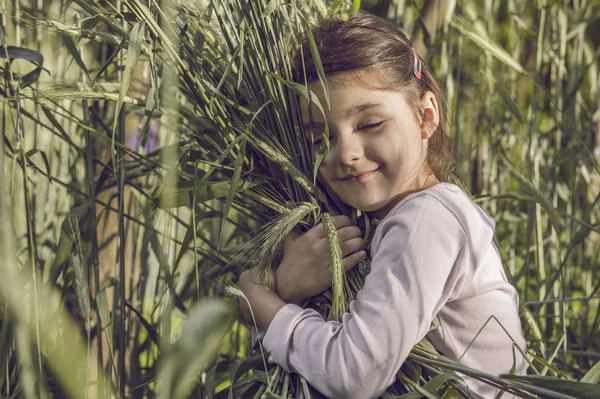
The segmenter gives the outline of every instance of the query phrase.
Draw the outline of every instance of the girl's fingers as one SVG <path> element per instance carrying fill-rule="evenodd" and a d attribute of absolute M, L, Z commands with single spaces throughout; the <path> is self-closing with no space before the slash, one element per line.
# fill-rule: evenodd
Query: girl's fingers
<path fill-rule="evenodd" d="M 332 220 L 335 228 L 339 231 L 342 229 L 349 227 L 354 227 L 352 220 L 350 217 L 343 215 L 338 215 L 336 216 L 332 216 Z M 325 238 L 325 231 L 321 222 L 319 224 L 313 227 L 304 234 L 309 234 L 315 238 L 320 239 Z"/>
<path fill-rule="evenodd" d="M 363 239 L 359 237 L 357 238 L 353 238 L 349 240 L 342 242 L 342 257 L 345 257 L 360 250 L 362 243 Z"/>
<path fill-rule="evenodd" d="M 338 233 L 340 240 L 342 243 L 345 241 L 355 238 L 357 238 L 361 237 L 361 229 L 356 226 L 347 226 L 340 229 L 338 229 Z"/>
<path fill-rule="evenodd" d="M 353 253 L 347 256 L 343 257 L 342 262 L 345 271 L 348 271 L 354 267 L 362 260 L 366 258 L 366 250 L 361 250 Z M 333 270 L 330 263 L 325 270 L 327 274 L 327 278 L 331 278 L 333 274 Z"/>
<path fill-rule="evenodd" d="M 321 239 L 325 237 L 325 231 L 321 222 L 310 229 L 305 233 L 304 234 L 308 237 L 312 237 L 315 239 Z"/>
<path fill-rule="evenodd" d="M 345 271 L 348 271 L 357 265 L 361 260 L 365 259 L 366 255 L 366 251 L 363 250 L 355 252 L 348 256 L 343 258 L 342 263 L 343 261 L 343 266 Z"/>
<path fill-rule="evenodd" d="M 339 230 L 344 227 L 353 225 L 352 219 L 350 217 L 343 215 L 340 215 L 336 216 L 331 217 L 335 227 L 335 228 Z"/>

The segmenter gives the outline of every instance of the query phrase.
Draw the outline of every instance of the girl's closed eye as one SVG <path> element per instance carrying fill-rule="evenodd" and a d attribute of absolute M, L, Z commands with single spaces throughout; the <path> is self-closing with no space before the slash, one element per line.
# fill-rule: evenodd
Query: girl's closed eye
<path fill-rule="evenodd" d="M 357 130 L 366 130 L 375 129 L 380 127 L 384 124 L 384 120 L 381 121 L 372 123 L 365 124 L 358 127 Z M 315 137 L 314 138 L 312 142 L 313 148 L 314 148 L 318 149 L 320 146 L 322 142 L 323 134 L 322 134 Z M 334 136 L 330 134 L 328 138 L 330 142 L 334 140 Z"/>
<path fill-rule="evenodd" d="M 380 122 L 366 124 L 358 127 L 358 130 L 367 130 L 376 128 L 381 126 L 386 121 L 378 121 Z"/>
<path fill-rule="evenodd" d="M 323 134 L 321 134 L 314 138 L 314 139 L 312 142 L 313 148 L 314 146 L 317 150 L 321 144 L 323 140 Z M 332 136 L 330 134 L 329 138 L 330 142 L 332 140 Z"/>

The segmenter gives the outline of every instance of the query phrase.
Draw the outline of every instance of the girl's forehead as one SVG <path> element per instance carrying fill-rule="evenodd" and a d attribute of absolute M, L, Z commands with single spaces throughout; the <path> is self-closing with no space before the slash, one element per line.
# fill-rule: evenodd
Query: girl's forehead
<path fill-rule="evenodd" d="M 329 117 L 346 119 L 366 111 L 378 111 L 393 110 L 399 102 L 403 102 L 404 98 L 403 94 L 397 91 L 368 88 L 358 82 L 354 83 L 345 80 L 341 82 L 333 79 L 328 79 L 328 83 L 330 106 L 329 110 L 327 107 L 327 102 L 324 90 L 320 82 L 313 82 L 308 85 L 309 88 L 317 97 L 325 115 Z M 310 111 L 313 120 L 323 120 L 323 116 L 317 104 L 310 102 Z M 300 103 L 301 112 L 304 119 L 308 119 L 309 115 L 309 102 L 307 98 L 302 98 Z"/>

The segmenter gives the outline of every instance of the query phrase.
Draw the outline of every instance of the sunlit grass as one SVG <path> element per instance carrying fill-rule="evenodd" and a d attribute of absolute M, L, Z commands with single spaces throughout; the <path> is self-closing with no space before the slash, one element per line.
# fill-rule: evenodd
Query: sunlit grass
<path fill-rule="evenodd" d="M 341 212 L 313 186 L 315 168 L 302 141 L 298 140 L 297 87 L 290 86 L 287 55 L 294 44 L 291 34 L 303 31 L 302 12 L 314 23 L 316 14 L 349 12 L 358 1 L 192 1 L 154 3 L 140 0 L 100 1 L 75 0 L 64 10 L 57 1 L 3 4 L 2 41 L 31 51 L 12 53 L 22 59 L 3 65 L 1 92 L 3 144 L 2 229 L 3 282 L 0 286 L 0 396 L 49 397 L 67 392 L 78 398 L 85 389 L 94 397 L 194 396 L 251 397 L 264 390 L 280 396 L 319 397 L 302 378 L 271 366 L 269 389 L 262 359 L 249 349 L 249 329 L 230 319 L 232 310 L 221 302 L 205 302 L 206 298 L 223 296 L 218 287 L 249 265 L 277 260 L 282 237 L 300 220 L 304 229 L 318 220 L 321 211 Z M 426 389 L 431 396 L 460 397 L 462 390 L 448 370 L 459 370 L 516 392 L 523 397 L 597 397 L 597 386 L 569 385 L 568 381 L 599 382 L 600 278 L 600 165 L 598 111 L 599 73 L 598 2 L 466 1 L 447 4 L 436 21 L 422 2 L 395 1 L 375 10 L 421 41 L 414 44 L 433 65 L 448 93 L 458 166 L 457 175 L 476 201 L 496 220 L 497 245 L 522 301 L 521 313 L 529 348 L 530 374 L 540 374 L 561 380 L 523 379 L 485 375 L 438 356 L 424 341 L 412 352 L 406 367 L 421 370 L 418 376 L 405 371 L 399 376 L 398 393 Z M 314 301 L 326 313 L 337 290 Z M 434 43 L 422 32 L 419 21 L 438 29 Z M 89 307 L 92 311 L 89 354 L 84 355 Z M 348 281 L 354 292 L 360 287 L 361 276 L 355 273 Z M 88 268 L 89 292 L 81 285 L 83 265 Z M 182 329 L 197 340 L 193 346 L 180 339 Z M 61 349 L 69 339 L 77 350 L 70 354 Z M 51 75 L 40 69 L 39 53 Z"/>

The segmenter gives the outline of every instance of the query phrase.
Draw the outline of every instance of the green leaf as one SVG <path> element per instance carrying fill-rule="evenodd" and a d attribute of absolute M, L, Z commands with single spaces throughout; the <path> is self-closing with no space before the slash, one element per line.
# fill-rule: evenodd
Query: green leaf
<path fill-rule="evenodd" d="M 314 37 L 309 23 L 305 19 L 305 29 L 307 34 L 310 51 L 321 84 L 323 88 L 326 101 L 328 109 L 330 109 L 330 99 L 328 86 L 325 73 Z"/>
<path fill-rule="evenodd" d="M 422 375 L 422 370 L 419 364 L 409 359 L 406 360 L 402 367 L 403 374 L 412 381 L 416 383 L 417 382 L 421 379 Z"/>
<path fill-rule="evenodd" d="M 239 186 L 244 163 L 246 145 L 247 141 L 247 137 L 244 136 L 240 143 L 240 148 L 236 158 L 236 161 L 234 167 L 234 173 L 230 185 L 229 190 L 225 204 L 224 204 L 222 221 L 221 226 L 218 243 L 218 248 L 220 248 L 226 224 L 233 201 L 235 195 Z"/>
<path fill-rule="evenodd" d="M 188 317 L 184 324 L 181 335 L 173 345 L 165 350 L 165 355 L 159 366 L 159 380 L 157 388 L 157 397 L 164 399 L 182 399 L 188 397 L 200 376 L 206 369 L 216 356 L 221 346 L 221 340 L 231 327 L 235 318 L 235 313 L 230 305 L 222 300 L 212 298 L 201 301 L 195 309 L 190 312 Z"/>
<path fill-rule="evenodd" d="M 330 147 L 330 142 L 328 137 L 329 135 L 329 128 L 326 122 L 323 134 L 322 140 L 317 157 L 316 156 L 313 172 L 313 184 L 316 185 L 316 182 L 319 168 L 322 162 L 328 154 Z"/>
<path fill-rule="evenodd" d="M 21 47 L 13 46 L 0 46 L 0 58 L 10 59 L 11 64 L 14 59 L 24 59 L 34 64 L 37 68 L 21 77 L 20 82 L 20 87 L 23 88 L 30 86 L 37 81 L 43 68 L 44 57 L 40 52 Z"/>
<path fill-rule="evenodd" d="M 274 73 L 270 72 L 268 73 L 282 83 L 291 89 L 296 93 L 309 100 L 316 105 L 321 111 L 324 116 L 325 112 L 317 96 L 307 87 L 303 85 L 287 80 L 280 76 Z"/>
<path fill-rule="evenodd" d="M 218 384 L 217 378 L 217 373 L 221 374 L 229 370 L 229 364 L 233 360 L 225 360 L 219 362 L 207 372 L 204 384 L 205 390 L 206 399 L 213 399 L 214 397 L 215 389 Z"/>
<path fill-rule="evenodd" d="M 61 34 L 64 44 L 76 63 L 84 73 L 86 77 L 88 82 L 92 82 L 87 68 L 81 57 L 81 55 L 71 36 L 65 34 Z"/>
<path fill-rule="evenodd" d="M 30 158 L 34 155 L 39 153 L 43 160 L 47 175 L 48 174 L 50 174 L 50 167 L 48 158 L 46 153 L 45 152 L 38 149 L 32 149 L 26 153 L 27 157 L 28 157 L 30 162 L 32 162 Z"/>
<path fill-rule="evenodd" d="M 70 145 L 73 147 L 76 147 L 76 145 L 71 139 L 67 133 L 64 129 L 61 123 L 57 120 L 53 114 L 53 111 L 44 106 L 40 106 L 42 110 L 46 116 L 57 130 L 62 138 Z"/>
<path fill-rule="evenodd" d="M 155 91 L 153 87 L 150 87 L 146 96 L 146 101 L 144 115 L 143 119 L 141 124 L 142 126 L 138 134 L 138 141 L 141 142 L 145 140 L 151 122 L 153 117 L 154 112 L 156 109 L 157 104 L 155 95 Z"/>
<path fill-rule="evenodd" d="M 516 165 L 509 157 L 503 149 L 501 149 L 502 158 L 506 161 L 505 164 L 509 170 L 519 181 L 522 185 L 528 189 L 531 194 L 542 207 L 549 216 L 552 227 L 557 231 L 561 231 L 561 227 L 562 225 L 560 215 L 547 194 L 545 193 L 521 171 L 521 168 Z"/>
<path fill-rule="evenodd" d="M 457 389 L 451 386 L 443 393 L 442 399 L 463 399 L 464 397 L 462 394 L 457 391 Z"/>
<path fill-rule="evenodd" d="M 112 331 L 110 313 L 108 307 L 108 303 L 106 293 L 106 286 L 96 296 L 96 305 L 98 313 L 100 318 L 101 328 L 104 333 L 105 338 L 109 349 L 110 360 L 114 367 L 113 348 L 113 335 Z"/>
<path fill-rule="evenodd" d="M 75 241 L 75 232 L 71 223 L 72 219 L 83 225 L 89 222 L 90 206 L 88 202 L 73 207 L 68 215 L 63 221 L 61 225 L 61 232 L 54 259 L 49 271 L 49 282 L 54 284 L 64 270 L 65 267 Z"/>
<path fill-rule="evenodd" d="M 124 99 L 129 89 L 131 81 L 137 65 L 141 51 L 142 40 L 143 40 L 145 30 L 144 29 L 145 24 L 142 22 L 137 22 L 131 30 L 128 47 L 128 52 L 125 67 L 120 85 L 120 89 L 116 106 L 114 122 L 113 125 L 112 146 L 111 150 L 113 155 L 115 152 L 115 135 Z M 113 157 L 113 170 L 117 170 L 115 162 L 115 157 Z"/>
<path fill-rule="evenodd" d="M 238 380 L 242 377 L 249 371 L 263 368 L 263 360 L 261 355 L 256 355 L 245 360 L 240 362 L 238 366 L 235 369 L 231 378 L 231 385 L 229 390 L 228 399 L 234 399 L 234 388 Z"/>
<path fill-rule="evenodd" d="M 48 280 L 50 284 L 55 284 L 61 274 L 67 265 L 66 264 L 67 261 L 71 252 L 72 247 L 75 241 L 74 237 L 69 235 L 61 234 L 57 247 L 53 263 L 50 267 Z"/>
<path fill-rule="evenodd" d="M 279 6 L 280 0 L 270 0 L 266 7 L 264 9 L 263 14 L 263 18 L 264 18 L 268 17 L 271 13 L 275 11 L 275 9 Z"/>
<path fill-rule="evenodd" d="M 13 343 L 13 334 L 11 326 L 6 323 L 0 330 L 0 359 L 7 359 L 0 362 L 0 386 L 6 385 L 7 370 L 10 366 L 9 361 L 12 351 L 11 347 Z"/>
<path fill-rule="evenodd" d="M 441 388 L 450 381 L 456 381 L 459 379 L 456 375 L 448 373 L 444 373 L 436 376 L 430 380 L 430 381 L 423 385 L 423 389 L 431 393 L 436 393 L 437 390 Z"/>
<path fill-rule="evenodd" d="M 330 7 L 327 13 L 327 15 L 328 19 L 330 17 L 337 13 L 340 9 L 343 3 L 343 0 L 335 0 Z"/>
<path fill-rule="evenodd" d="M 211 106 L 214 102 L 217 94 L 221 93 L 221 88 L 228 78 L 232 68 L 241 51 L 241 47 L 242 43 L 239 43 L 229 61 L 214 91 L 213 95 L 210 100 Z"/>
<path fill-rule="evenodd" d="M 289 81 L 273 73 L 270 73 L 273 77 L 291 89 L 297 94 L 307 99 L 316 105 L 323 115 L 325 115 L 324 110 L 317 96 L 309 88 L 304 85 Z M 323 141 L 320 147 L 319 152 L 315 160 L 315 165 L 313 171 L 313 185 L 315 184 L 319 166 L 329 150 L 329 140 L 328 142 L 329 129 L 326 122 Z"/>
<path fill-rule="evenodd" d="M 210 200 L 223 198 L 227 196 L 230 190 L 231 185 L 231 181 L 211 181 L 200 183 L 195 187 L 195 195 L 192 183 L 188 182 L 181 184 L 177 187 L 161 186 L 159 194 L 153 195 L 154 199 L 154 203 L 162 209 L 170 209 L 190 205 L 194 195 L 197 203 L 205 202 Z M 258 184 L 244 181 L 238 186 L 241 190 L 245 190 Z"/>
<path fill-rule="evenodd" d="M 536 376 L 532 375 L 528 376 L 506 375 L 501 375 L 500 378 L 505 381 L 514 381 L 530 385 L 571 396 L 578 399 L 600 399 L 600 387 L 596 384 L 571 381 L 564 379 L 545 376 Z"/>
<path fill-rule="evenodd" d="M 410 392 L 403 394 L 399 396 L 395 396 L 394 399 L 419 399 L 423 398 L 423 395 L 418 391 L 410 391 Z"/>
<path fill-rule="evenodd" d="M 348 286 L 346 274 L 343 266 L 342 255 L 342 251 L 339 234 L 334 225 L 331 215 L 328 213 L 322 213 L 322 225 L 328 245 L 328 251 L 330 259 L 332 272 L 333 273 L 332 280 L 333 298 L 331 307 L 331 311 L 327 320 L 341 320 L 342 315 L 346 312 L 347 308 L 349 287 Z"/>
<path fill-rule="evenodd" d="M 245 21 L 243 21 L 240 27 L 240 32 L 239 55 L 239 65 L 238 72 L 237 89 L 239 90 L 243 76 L 245 60 L 245 40 L 246 36 L 245 25 Z"/>
<path fill-rule="evenodd" d="M 473 28 L 473 23 L 468 22 L 465 18 L 454 14 L 450 22 L 452 26 L 480 47 L 480 48 L 489 53 L 502 62 L 519 72 L 527 75 L 527 72 L 518 61 L 517 61 L 505 50 L 487 36 L 478 31 Z"/>
<path fill-rule="evenodd" d="M 39 67 L 43 66 L 44 59 L 43 55 L 39 52 L 27 48 L 9 45 L 5 47 L 0 45 L 0 58 L 4 58 L 12 61 L 16 59 L 23 59 L 29 61 Z"/>
<path fill-rule="evenodd" d="M 173 299 L 175 306 L 183 312 L 187 314 L 187 307 L 183 302 L 176 289 L 173 274 L 174 271 L 172 272 L 168 258 L 163 249 L 163 246 L 159 239 L 156 231 L 151 231 L 149 237 L 150 247 L 157 259 L 162 276 L 161 276 Z"/>
<path fill-rule="evenodd" d="M 509 93 L 501 82 L 496 82 L 496 87 L 499 93 L 512 114 L 516 117 L 518 121 L 522 124 L 524 123 L 524 119 L 516 101 L 510 93 Z"/>
<path fill-rule="evenodd" d="M 125 303 L 127 308 L 131 310 L 138 318 L 140 322 L 145 328 L 148 335 L 157 346 L 161 348 L 161 338 L 159 333 L 149 321 L 144 317 L 142 313 L 135 308 L 128 302 Z"/>
<path fill-rule="evenodd" d="M 106 61 L 101 67 L 96 75 L 93 80 L 91 84 L 92 89 L 93 89 L 96 83 L 99 78 L 106 70 L 111 64 L 115 58 L 124 47 L 127 42 L 127 38 L 124 38 L 117 46 L 110 56 Z"/>
<path fill-rule="evenodd" d="M 270 391 L 267 391 L 261 395 L 261 399 L 286 399 L 283 397 L 275 394 Z"/>
<path fill-rule="evenodd" d="M 600 381 L 600 362 L 597 362 L 584 376 L 580 381 L 580 382 L 596 384 Z"/>

